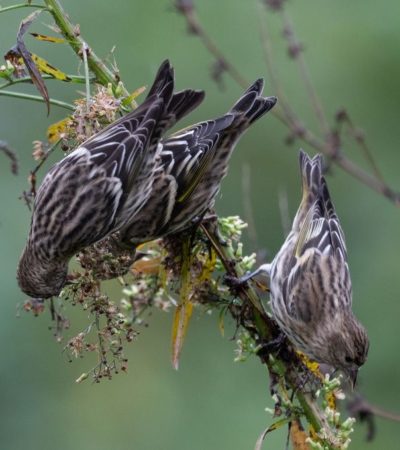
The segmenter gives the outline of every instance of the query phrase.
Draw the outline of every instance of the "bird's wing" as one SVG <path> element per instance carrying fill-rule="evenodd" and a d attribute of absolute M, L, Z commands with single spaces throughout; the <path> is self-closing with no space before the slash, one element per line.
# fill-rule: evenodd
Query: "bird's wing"
<path fill-rule="evenodd" d="M 319 315 L 323 313 L 323 308 L 328 308 L 333 315 L 340 307 L 351 304 L 351 282 L 343 233 L 338 219 L 326 189 L 321 196 L 310 208 L 300 229 L 292 261 L 292 267 L 284 287 L 286 303 L 291 315 L 304 321 L 311 321 L 314 314 Z"/>
<path fill-rule="evenodd" d="M 44 242 L 48 240 L 49 245 L 42 245 L 43 251 L 53 251 L 57 254 L 44 255 L 51 258 L 68 255 L 72 256 L 76 250 L 99 240 L 110 231 L 119 205 L 122 192 L 122 183 L 118 177 L 110 177 L 103 168 L 99 168 L 96 164 L 91 161 L 91 156 L 88 150 L 80 148 L 58 163 L 49 171 L 39 189 L 35 200 L 34 213 L 32 217 L 31 239 Z"/>
<path fill-rule="evenodd" d="M 82 144 L 81 146 L 89 151 L 91 155 L 91 159 L 99 166 L 105 169 L 109 177 L 120 177 L 124 191 L 129 192 L 135 179 L 147 157 L 154 160 L 154 155 L 147 155 L 152 134 L 164 107 L 163 99 L 157 98 L 154 96 L 148 99 L 136 110 L 128 114 L 112 124 Z"/>
<path fill-rule="evenodd" d="M 223 130 L 230 125 L 233 119 L 232 115 L 228 114 L 220 118 L 203 122 L 181 131 L 173 135 L 163 142 L 163 149 L 161 154 L 162 164 L 167 174 L 171 175 L 176 179 L 178 188 L 177 193 L 177 203 L 183 203 L 188 200 L 200 182 L 206 175 L 208 169 L 212 163 L 218 147 L 218 141 Z"/>
<path fill-rule="evenodd" d="M 300 256 L 311 248 L 317 249 L 322 254 L 329 255 L 347 261 L 347 252 L 344 235 L 340 222 L 336 213 L 328 191 L 325 179 L 322 177 L 321 186 L 321 190 L 317 199 L 310 207 L 300 228 L 295 252 L 296 256 Z"/>

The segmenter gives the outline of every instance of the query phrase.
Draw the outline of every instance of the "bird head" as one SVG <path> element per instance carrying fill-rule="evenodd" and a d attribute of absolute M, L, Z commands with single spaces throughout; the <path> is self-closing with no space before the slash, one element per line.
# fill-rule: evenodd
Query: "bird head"
<path fill-rule="evenodd" d="M 366 362 L 369 346 L 369 342 L 366 331 L 359 321 L 349 311 L 349 315 L 338 323 L 336 329 L 331 335 L 327 344 L 328 354 L 325 362 L 337 369 L 341 370 L 350 380 L 353 389 L 355 387 L 359 368 Z"/>
<path fill-rule="evenodd" d="M 17 272 L 17 278 L 19 286 L 24 293 L 34 298 L 48 298 L 59 295 L 66 281 L 68 266 L 65 262 L 56 260 L 46 261 L 36 257 L 27 247 L 23 253 L 20 259 Z"/>

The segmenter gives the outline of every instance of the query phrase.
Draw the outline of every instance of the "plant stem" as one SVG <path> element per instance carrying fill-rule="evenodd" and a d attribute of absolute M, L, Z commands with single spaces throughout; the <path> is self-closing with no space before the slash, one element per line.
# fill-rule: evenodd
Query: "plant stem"
<path fill-rule="evenodd" d="M 119 76 L 111 71 L 95 53 L 76 31 L 76 27 L 70 22 L 66 13 L 60 4 L 57 0 L 44 0 L 48 11 L 53 17 L 55 22 L 59 28 L 61 33 L 68 42 L 71 47 L 81 60 L 83 57 L 83 53 L 84 49 L 87 49 L 87 58 L 88 66 L 95 76 L 98 83 L 104 86 L 111 84 L 115 90 L 119 84 Z M 129 93 L 123 88 L 123 95 L 129 95 Z"/>
<path fill-rule="evenodd" d="M 400 192 L 394 190 L 385 182 L 378 177 L 367 172 L 344 155 L 342 147 L 338 148 L 333 145 L 330 138 L 331 133 L 318 138 L 300 119 L 285 100 L 282 104 L 282 111 L 276 108 L 273 109 L 272 114 L 289 129 L 291 136 L 310 145 L 316 151 L 324 154 L 351 176 L 374 191 L 390 200 L 396 207 L 400 207 Z M 248 83 L 237 67 L 229 60 L 204 28 L 195 10 L 193 2 L 178 1 L 175 5 L 177 10 L 184 18 L 188 26 L 189 32 L 197 36 L 208 51 L 239 86 L 246 88 Z M 309 90 L 313 106 L 324 130 L 329 128 L 319 99 L 309 76 L 307 67 L 302 59 L 301 66 L 302 74 Z M 269 38 L 264 34 L 264 49 L 265 57 L 269 58 L 271 55 L 268 48 L 265 48 L 265 38 Z M 272 61 L 268 61 L 268 65 L 272 65 Z"/>
<path fill-rule="evenodd" d="M 3 90 L 0 90 L 0 96 L 5 96 L 17 98 L 34 101 L 43 103 L 44 101 L 43 97 L 35 95 L 28 94 Z M 50 98 L 49 101 L 50 104 L 64 108 L 72 111 L 75 109 L 73 105 L 67 103 L 62 101 Z"/>
<path fill-rule="evenodd" d="M 26 77 L 11 79 L 7 82 L 1 85 L 0 86 L 0 90 L 17 84 L 25 83 L 32 84 L 32 80 L 30 76 L 26 76 Z M 86 76 L 70 75 L 68 73 L 67 77 L 71 80 L 69 81 L 64 81 L 67 82 L 83 84 L 84 84 L 86 80 Z M 54 76 L 46 74 L 41 74 L 42 78 L 44 79 L 53 80 L 57 80 Z M 90 81 L 94 81 L 93 77 Z"/>
<path fill-rule="evenodd" d="M 305 417 L 308 423 L 318 432 L 324 427 L 327 431 L 329 429 L 324 422 L 324 416 L 318 405 L 311 396 L 306 393 L 299 387 L 302 384 L 295 353 L 293 361 L 288 362 L 280 357 L 278 352 L 272 360 L 267 356 L 259 355 L 261 362 L 267 366 L 270 372 L 284 374 L 285 380 L 295 394 L 302 408 Z M 263 342 L 267 342 L 278 335 L 279 331 L 275 323 L 264 310 L 260 311 L 261 300 L 252 287 L 246 283 L 238 290 L 238 295 L 242 300 L 246 304 L 251 308 L 254 319 L 248 332 Z M 229 275 L 236 277 L 241 275 L 239 268 L 231 246 L 221 244 L 218 238 L 218 233 L 214 227 L 208 223 L 203 223 L 201 227 L 221 261 L 226 270 Z M 236 320 L 240 319 L 231 311 L 232 314 Z"/>
<path fill-rule="evenodd" d="M 17 4 L 5 7 L 0 7 L 0 13 L 22 8 L 29 7 L 40 9 L 44 9 L 43 10 L 47 9 L 47 7 L 39 4 L 29 3 L 24 3 L 20 4 Z"/>

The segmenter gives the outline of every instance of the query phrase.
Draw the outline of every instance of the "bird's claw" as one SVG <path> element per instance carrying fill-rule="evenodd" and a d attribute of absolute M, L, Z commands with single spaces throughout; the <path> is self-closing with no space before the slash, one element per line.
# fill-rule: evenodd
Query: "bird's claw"
<path fill-rule="evenodd" d="M 280 332 L 276 337 L 269 341 L 262 344 L 261 345 L 257 353 L 262 356 L 263 355 L 270 355 L 268 354 L 274 353 L 279 354 L 283 347 L 286 341 L 286 335 L 282 332 Z"/>
<path fill-rule="evenodd" d="M 248 280 L 243 278 L 245 277 L 237 277 L 233 275 L 227 274 L 224 277 L 224 281 L 231 291 L 236 291 L 244 286 L 247 281 Z"/>

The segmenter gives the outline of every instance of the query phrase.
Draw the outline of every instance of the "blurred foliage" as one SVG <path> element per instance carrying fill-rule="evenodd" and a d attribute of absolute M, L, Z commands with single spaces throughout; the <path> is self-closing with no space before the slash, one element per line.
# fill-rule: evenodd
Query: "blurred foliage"
<path fill-rule="evenodd" d="M 4 350 L 0 370 L 2 387 L 0 436 L 3 448 L 12 449 L 95 449 L 124 448 L 155 449 L 162 443 L 163 449 L 252 448 L 256 437 L 270 422 L 270 416 L 262 412 L 270 401 L 265 370 L 251 357 L 245 364 L 234 363 L 233 324 L 225 324 L 225 339 L 220 338 L 217 315 L 196 314 L 188 332 L 178 372 L 173 371 L 170 364 L 170 332 L 172 316 L 156 312 L 129 351 L 130 365 L 128 373 L 109 383 L 76 385 L 74 381 L 84 368 L 80 359 L 69 364 L 61 353 L 63 346 L 51 339 L 50 318 L 44 315 L 35 320 L 23 313 L 16 320 L 16 305 L 25 301 L 15 281 L 15 268 L 28 230 L 30 213 L 18 197 L 27 186 L 26 176 L 34 165 L 31 155 L 33 140 L 45 139 L 47 126 L 65 117 L 66 112 L 53 106 L 47 118 L 45 105 L 0 97 L 0 139 L 17 151 L 20 165 L 19 177 L 11 174 L 9 161 L 0 152 L 0 202 L 1 282 L 3 296 L 0 333 Z M 400 4 L 394 0 L 387 0 L 384 6 L 371 0 L 320 2 L 288 2 L 296 27 L 305 48 L 314 83 L 331 117 L 341 106 L 345 106 L 357 124 L 363 128 L 387 182 L 400 188 L 398 170 L 400 164 L 398 118 L 400 63 L 398 53 Z M 400 409 L 398 382 L 400 371 L 398 358 L 399 276 L 399 214 L 396 207 L 334 167 L 328 182 L 346 234 L 354 289 L 355 312 L 368 329 L 371 342 L 369 360 L 360 375 L 360 389 L 369 401 L 391 410 Z M 185 25 L 168 0 L 95 2 L 80 3 L 64 0 L 63 4 L 73 20 L 79 22 L 83 35 L 101 57 L 115 57 L 129 92 L 150 82 L 160 62 L 167 56 L 175 66 L 178 87 L 203 88 L 208 93 L 205 102 L 183 125 L 225 112 L 242 91 L 225 75 L 222 92 L 210 78 L 211 59 L 197 39 L 187 34 Z M 283 235 L 278 200 L 278 192 L 286 192 L 291 216 L 295 211 L 300 196 L 296 144 L 290 148 L 283 143 L 287 132 L 273 117 L 259 123 L 243 138 L 236 151 L 217 206 L 219 215 L 239 214 L 246 220 L 248 197 L 242 182 L 244 167 L 250 168 L 250 192 L 257 238 L 247 241 L 246 253 L 262 249 L 270 258 L 282 242 Z M 250 81 L 266 74 L 259 38 L 257 10 L 253 1 L 203 0 L 196 5 L 202 22 L 230 59 L 234 61 Z M 307 96 L 293 64 L 287 57 L 280 23 L 272 13 L 269 21 L 277 67 L 288 98 L 306 123 L 314 128 L 315 122 Z M 352 448 L 397 449 L 397 424 L 378 419 L 376 440 L 368 444 L 364 443 L 365 431 L 362 425 L 357 425 Z M 75 71 L 76 61 L 70 50 L 31 38 L 28 49 L 67 73 Z M 0 14 L 0 45 L 2 55 L 13 46 L 21 18 L 27 17 L 27 9 Z M 83 86 L 46 81 L 50 95 L 71 103 Z M 268 436 L 268 447 L 281 449 L 285 430 Z M 49 19 L 43 15 L 32 31 L 47 35 Z M 105 288 L 116 299 L 121 295 L 119 286 L 111 281 Z M 362 155 L 353 147 L 345 151 L 362 165 Z M 33 93 L 33 86 L 23 86 L 21 91 Z M 59 152 L 52 155 L 49 164 L 61 156 Z"/>

